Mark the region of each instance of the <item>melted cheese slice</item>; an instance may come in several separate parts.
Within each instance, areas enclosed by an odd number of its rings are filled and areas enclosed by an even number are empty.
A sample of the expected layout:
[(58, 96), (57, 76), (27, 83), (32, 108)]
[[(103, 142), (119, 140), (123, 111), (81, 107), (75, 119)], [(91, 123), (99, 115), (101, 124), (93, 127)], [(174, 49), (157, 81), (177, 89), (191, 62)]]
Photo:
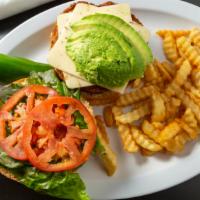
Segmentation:
[[(78, 21), (84, 17), (92, 14), (97, 13), (109, 14), (117, 16), (121, 18), (128, 23), (133, 26), (133, 28), (141, 34), (145, 41), (149, 41), (149, 31), (142, 26), (132, 22), (130, 6), (127, 4), (118, 4), (110, 6), (98, 7), (91, 5), (83, 3), (78, 3), (72, 13), (66, 13), (62, 14), (57, 17), (58, 35), (58, 39), (54, 46), (50, 51), (48, 55), (48, 62), (53, 66), (63, 71), (66, 83), (69, 88), (76, 88), (89, 86), (94, 85), (86, 80), (80, 73), (76, 71), (76, 67), (74, 63), (71, 59), (67, 54), (65, 50), (66, 38), (71, 33), (70, 24), (74, 23), (74, 22)], [(122, 93), (123, 93), (128, 83), (128, 81), (123, 87), (117, 88), (108, 88), (108, 89)]]

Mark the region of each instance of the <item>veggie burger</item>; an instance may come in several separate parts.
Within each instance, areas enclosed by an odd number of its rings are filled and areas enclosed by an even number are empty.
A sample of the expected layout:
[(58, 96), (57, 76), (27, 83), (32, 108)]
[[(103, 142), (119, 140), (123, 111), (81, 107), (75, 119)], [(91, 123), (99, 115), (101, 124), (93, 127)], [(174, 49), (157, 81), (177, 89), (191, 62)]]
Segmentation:
[[(57, 17), (57, 22), (51, 34), (51, 48), (48, 54), (48, 64), (43, 64), (21, 58), (15, 58), (0, 54), (0, 78), (3, 83), (13, 82), (0, 90), (0, 173), (27, 186), (32, 189), (58, 198), (84, 200), (89, 199), (84, 184), (76, 170), (87, 161), (92, 152), (98, 152), (101, 158), (105, 158), (106, 151), (111, 152), (109, 145), (99, 139), (96, 123), (92, 110), (85, 98), (93, 104), (105, 104), (115, 100), (119, 93), (123, 93), (129, 81), (143, 76), (145, 68), (152, 60), (152, 53), (147, 44), (149, 37), (149, 31), (131, 14), (130, 7), (126, 4), (116, 4), (109, 2), (97, 6), (83, 2), (73, 4)], [(101, 99), (94, 99), (100, 95)], [(107, 157), (104, 163), (108, 162)]]

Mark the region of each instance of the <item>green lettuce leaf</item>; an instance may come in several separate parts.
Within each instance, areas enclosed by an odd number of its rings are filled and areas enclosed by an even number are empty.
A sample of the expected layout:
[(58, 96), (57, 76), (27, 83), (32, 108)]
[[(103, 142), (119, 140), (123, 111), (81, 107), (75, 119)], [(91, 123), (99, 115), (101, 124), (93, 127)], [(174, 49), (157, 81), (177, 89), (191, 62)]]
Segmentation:
[(84, 118), (80, 112), (78, 111), (77, 111), (73, 113), (74, 119), (75, 126), (76, 125), (78, 125), (80, 129), (84, 129), (88, 128), (87, 124), (84, 119)]
[(21, 174), (19, 178), (20, 182), (27, 186), (28, 187), (35, 190), (35, 191), (50, 195), (59, 198), (67, 199), (84, 200), (88, 200), (90, 199), (85, 190), (85, 188), (84, 184), (79, 175), (79, 174), (71, 172), (66, 172), (52, 173), (42, 172), (32, 167), (26, 167), (26, 169)]
[(23, 162), (22, 162), (15, 160), (7, 155), (4, 151), (2, 151), (1, 147), (0, 149), (0, 165), (1, 165), (7, 168), (12, 169), (19, 168), (24, 166)]
[(29, 78), (28, 76), (27, 83), (28, 85), (33, 84), (37, 84), (47, 86), (52, 88), (56, 90), (60, 95), (73, 97), (79, 99), (80, 99), (80, 93), (79, 89), (74, 90), (76, 89), (71, 90), (66, 86), (65, 82), (61, 81), (56, 75), (54, 71), (55, 70), (47, 70), (49, 71), (41, 72), (31, 72)]

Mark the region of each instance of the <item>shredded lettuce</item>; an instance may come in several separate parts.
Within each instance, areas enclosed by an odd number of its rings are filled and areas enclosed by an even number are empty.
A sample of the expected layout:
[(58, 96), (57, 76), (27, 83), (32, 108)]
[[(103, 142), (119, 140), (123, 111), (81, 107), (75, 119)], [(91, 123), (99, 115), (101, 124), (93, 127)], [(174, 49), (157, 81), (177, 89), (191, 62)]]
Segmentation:
[(60, 95), (73, 97), (79, 99), (80, 99), (80, 93), (79, 89), (75, 89), (71, 90), (66, 86), (65, 82), (61, 81), (56, 75), (54, 71), (55, 70), (47, 70), (49, 71), (41, 72), (34, 72), (34, 71), (30, 73), (30, 75), (27, 79), (27, 84), (29, 85), (34, 84), (38, 84), (50, 87), (56, 90)]
[(25, 165), (21, 162), (16, 160), (15, 160), (7, 155), (4, 151), (2, 151), (1, 147), (0, 150), (0, 165), (1, 165), (7, 168), (12, 169), (19, 168), (23, 166)]
[(12, 83), (14, 84), (10, 84), (3, 87), (1, 87), (0, 94), (0, 105), (4, 103), (11, 95), (12, 97), (13, 92), (14, 93), (21, 88), (23, 87), (19, 84), (16, 84)]
[(84, 118), (79, 111), (77, 111), (73, 113), (74, 119), (74, 123), (79, 126), (80, 129), (84, 129), (88, 128), (87, 124), (84, 119)]

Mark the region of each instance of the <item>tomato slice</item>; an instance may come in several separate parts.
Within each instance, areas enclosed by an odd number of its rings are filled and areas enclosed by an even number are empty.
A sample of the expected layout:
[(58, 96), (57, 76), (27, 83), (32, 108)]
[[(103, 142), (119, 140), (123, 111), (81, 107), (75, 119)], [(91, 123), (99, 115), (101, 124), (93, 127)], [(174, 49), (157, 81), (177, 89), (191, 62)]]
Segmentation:
[[(30, 85), (32, 86), (28, 86), (21, 89), (11, 96), (1, 108), (0, 111), (0, 147), (11, 157), (18, 160), (24, 160), (28, 159), (22, 147), (22, 141), (21, 143), (22, 135), (22, 129), (27, 113), (28, 113), (32, 110), (36, 103), (36, 96), (37, 94), (41, 95), (45, 95), (52, 96), (57, 95), (56, 91), (50, 88), (44, 86), (38, 85)], [(9, 136), (6, 128), (8, 124), (12, 125), (11, 128)], [(27, 97), (26, 102), (21, 103), (24, 98)], [(14, 111), (12, 114), (9, 112)]]
[[(67, 97), (60, 97), (52, 97), (44, 101), (39, 105), (34, 108), (29, 114), (24, 125), (23, 130), (23, 136), (22, 143), (27, 156), (29, 160), (32, 165), (41, 170), (51, 172), (55, 172), (74, 169), (84, 163), (88, 158), (95, 144), (96, 138), (96, 125), (93, 117), (84, 105), (79, 101), (73, 98)], [(73, 114), (75, 111), (79, 111), (87, 124), (87, 129), (81, 129), (76, 125), (74, 123), (74, 119)]]

